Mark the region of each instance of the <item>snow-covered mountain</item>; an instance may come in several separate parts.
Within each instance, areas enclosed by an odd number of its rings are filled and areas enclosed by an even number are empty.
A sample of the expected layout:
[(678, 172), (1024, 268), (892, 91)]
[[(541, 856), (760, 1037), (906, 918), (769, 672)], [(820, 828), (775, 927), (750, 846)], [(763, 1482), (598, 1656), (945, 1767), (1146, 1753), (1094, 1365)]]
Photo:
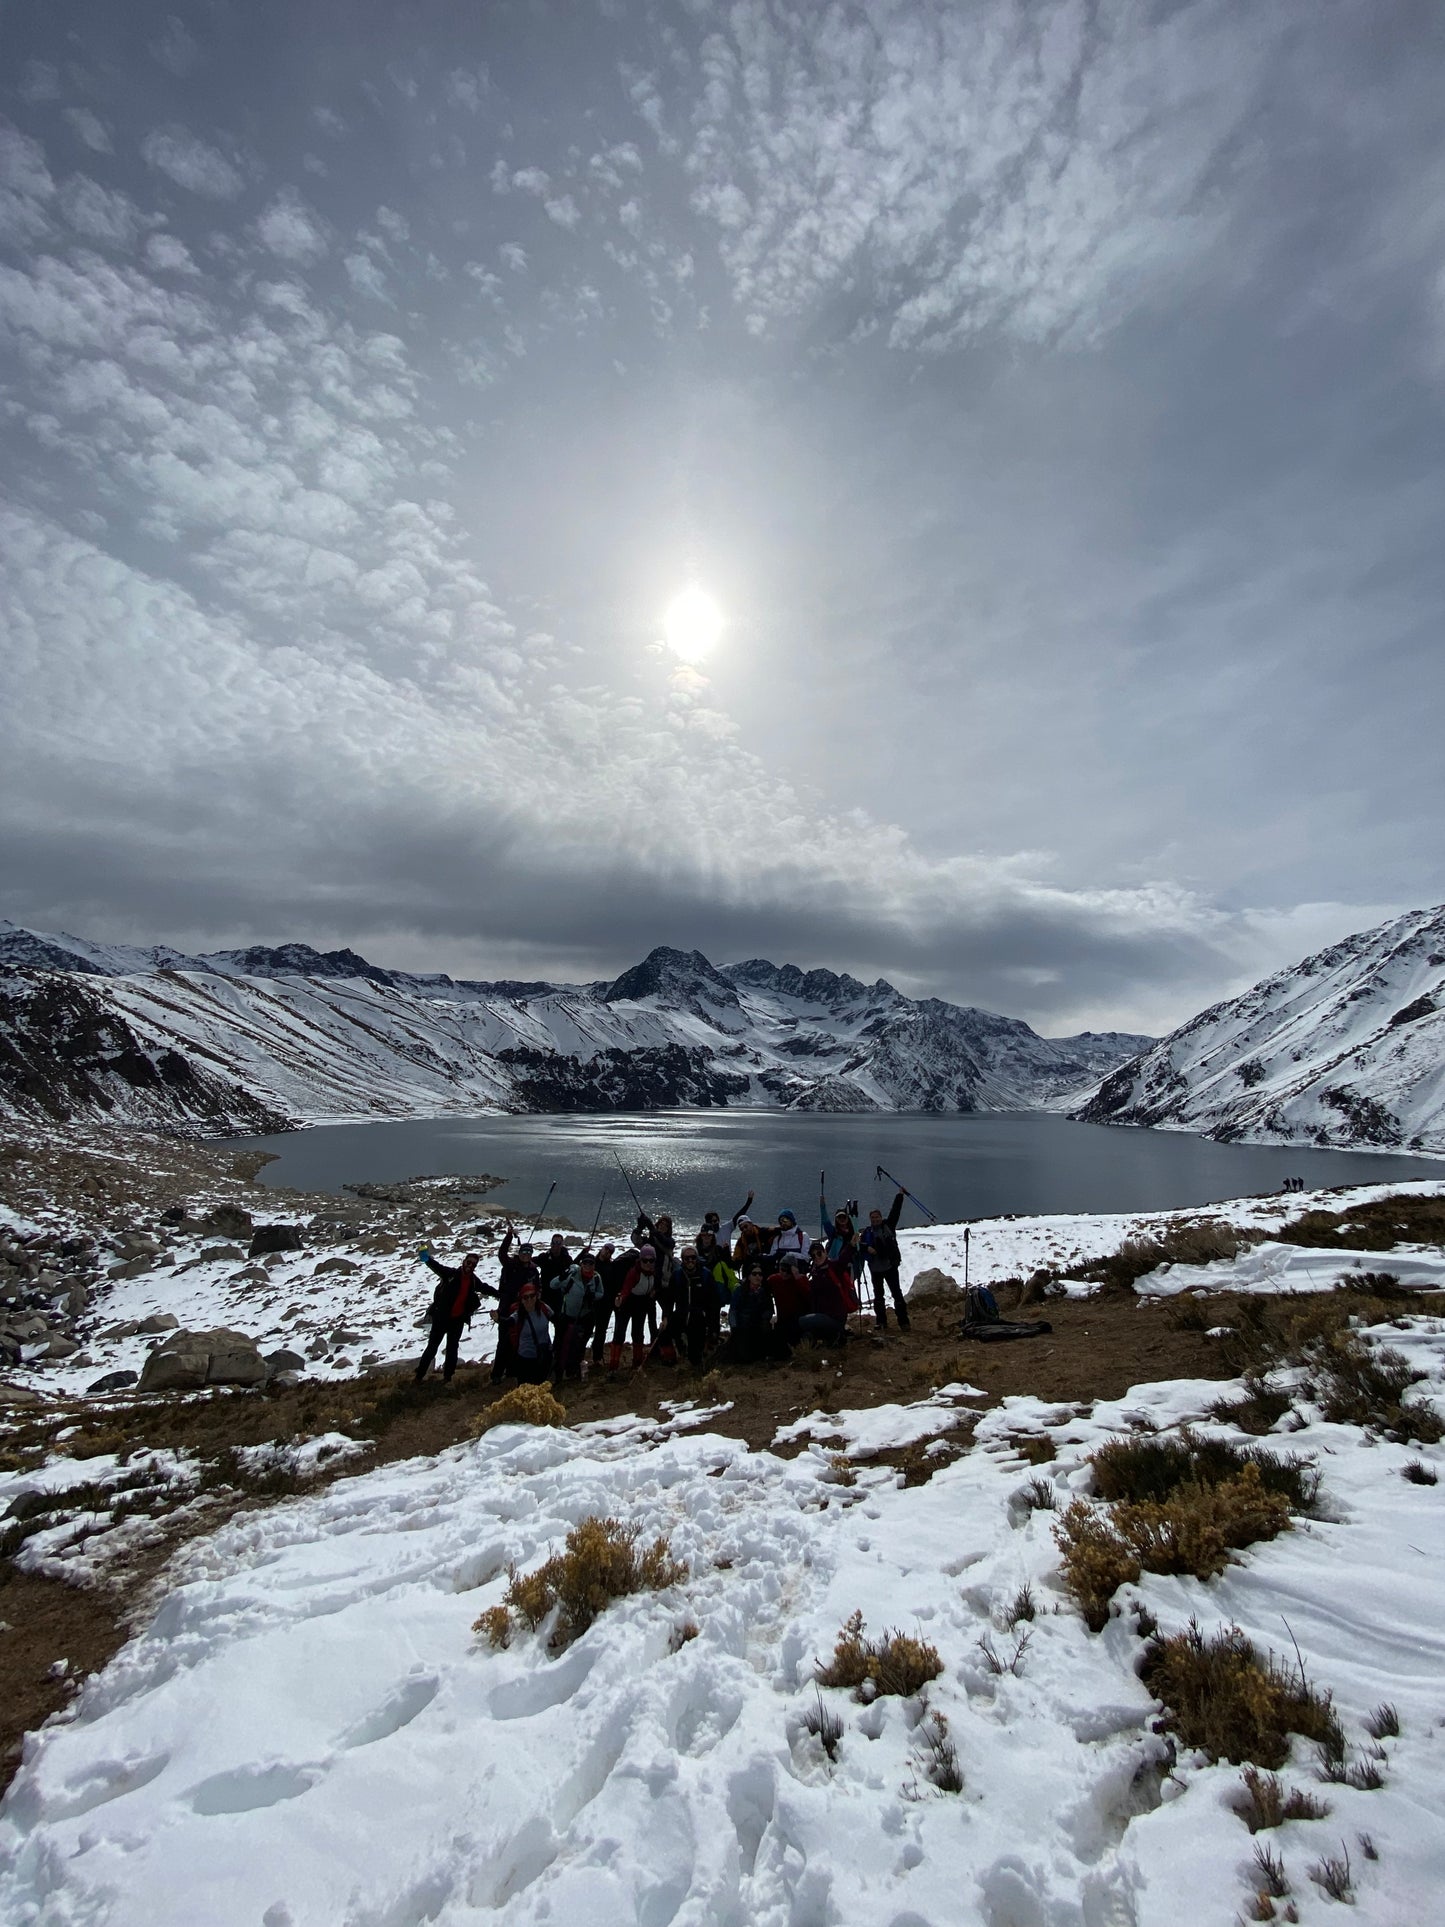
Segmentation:
[(579, 985), (471, 982), (383, 970), (349, 951), (320, 953), (300, 945), (184, 957), (179, 952), (110, 946), (0, 925), (0, 1108), (49, 1110), (247, 1130), (320, 1119), (731, 1104), (838, 1110), (994, 1110), (1036, 1108), (1080, 1091), (1149, 1040), (1127, 1036), (1045, 1040), (1019, 1020), (900, 994), (893, 986), (756, 960), (718, 970), (699, 953), (660, 948), (613, 981)]
[(1164, 1126), (1200, 1132), (1219, 1139), (1445, 1153), (1445, 905), (1408, 914), (1346, 939), (1201, 1014), (1113, 1073), (1074, 1115), (1085, 1121)]

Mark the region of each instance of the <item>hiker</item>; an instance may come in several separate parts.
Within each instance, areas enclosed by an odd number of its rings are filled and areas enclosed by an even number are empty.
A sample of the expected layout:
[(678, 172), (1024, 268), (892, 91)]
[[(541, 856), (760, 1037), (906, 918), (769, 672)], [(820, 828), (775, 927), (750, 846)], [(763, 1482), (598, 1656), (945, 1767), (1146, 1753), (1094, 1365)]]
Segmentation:
[(728, 1256), (726, 1249), (709, 1230), (704, 1229), (697, 1241), (699, 1260), (712, 1279), (714, 1290), (709, 1310), (709, 1336), (713, 1344), (720, 1339), (723, 1308), (729, 1303), (738, 1286), (738, 1274)]
[(722, 1355), (726, 1362), (743, 1365), (788, 1358), (791, 1348), (773, 1324), (774, 1303), (760, 1260), (749, 1265), (729, 1307), (730, 1335)]
[(571, 1266), (573, 1261), (562, 1232), (553, 1232), (548, 1248), (537, 1262), (537, 1271), (543, 1298), (553, 1319), (559, 1315), (561, 1289), (558, 1281)]
[(751, 1187), (743, 1203), (731, 1218), (728, 1233), (724, 1234), (719, 1214), (715, 1209), (705, 1212), (703, 1222), (699, 1228), (698, 1235), (699, 1240), (705, 1231), (710, 1231), (720, 1245), (730, 1247), (739, 1225), (744, 1219), (753, 1201), (754, 1193)]
[(534, 1278), (529, 1278), (521, 1287), (516, 1305), (511, 1315), (513, 1370), (520, 1384), (542, 1384), (549, 1376), (553, 1353), (550, 1316), (542, 1298), (540, 1283)]
[(778, 1267), (765, 1280), (773, 1302), (778, 1336), (790, 1349), (800, 1341), (800, 1319), (808, 1312), (810, 1303), (809, 1280), (799, 1260), (789, 1252), (782, 1259)]
[(820, 1191), (820, 1212), (822, 1236), (827, 1246), (829, 1260), (840, 1261), (846, 1265), (855, 1284), (864, 1266), (854, 1218), (857, 1207), (855, 1200), (838, 1209), (830, 1217), (824, 1192)]
[(851, 1269), (844, 1254), (833, 1258), (819, 1239), (810, 1248), (809, 1309), (799, 1320), (800, 1333), (815, 1343), (846, 1345), (848, 1316), (858, 1308)]
[(416, 1383), (425, 1381), (441, 1345), (445, 1342), (443, 1381), (450, 1381), (455, 1372), (462, 1333), (480, 1305), (482, 1294), (498, 1296), (496, 1289), (484, 1285), (476, 1276), (478, 1254), (468, 1253), (457, 1267), (444, 1266), (436, 1261), (429, 1247), (423, 1247), (418, 1254), (422, 1262), (436, 1275), (438, 1282), (432, 1293), (428, 1342), (414, 1373)]
[(900, 1281), (901, 1254), (896, 1234), (896, 1230), (906, 1194), (899, 1189), (886, 1218), (877, 1207), (870, 1211), (868, 1225), (861, 1234), (859, 1244), (872, 1283), (876, 1326), (885, 1331), (888, 1325), (885, 1288), (891, 1293), (900, 1331), (910, 1330), (910, 1320)]
[(799, 1226), (795, 1212), (783, 1209), (778, 1215), (778, 1226), (766, 1255), (775, 1264), (780, 1263), (783, 1258), (790, 1255), (803, 1265), (807, 1259), (809, 1241)]
[(613, 1241), (605, 1241), (596, 1253), (597, 1270), (603, 1286), (602, 1295), (594, 1311), (591, 1341), (591, 1356), (594, 1369), (602, 1366), (606, 1347), (608, 1331), (622, 1285), (636, 1255), (630, 1247), (618, 1255)]
[(752, 1263), (766, 1264), (765, 1256), (767, 1241), (763, 1228), (744, 1213), (735, 1220), (732, 1265), (740, 1277)]
[[(695, 1371), (700, 1370), (709, 1339), (716, 1335), (718, 1320), (717, 1286), (711, 1267), (705, 1265), (696, 1244), (683, 1247), (679, 1268), (677, 1301), (671, 1323), (680, 1336), (684, 1336), (688, 1362)], [(717, 1239), (709, 1237), (708, 1241), (715, 1252)]]
[(582, 1361), (598, 1310), (604, 1299), (605, 1289), (593, 1252), (584, 1249), (557, 1281), (560, 1308), (554, 1380), (582, 1377)]
[(645, 1334), (650, 1313), (654, 1312), (656, 1286), (657, 1252), (652, 1246), (644, 1244), (637, 1250), (635, 1262), (630, 1266), (616, 1300), (615, 1322), (608, 1360), (609, 1376), (615, 1376), (620, 1368), (624, 1332), (630, 1328), (633, 1368), (638, 1369), (643, 1364), (646, 1352)]
[(656, 1262), (655, 1296), (648, 1304), (648, 1340), (655, 1343), (658, 1316), (665, 1313), (670, 1301), (671, 1283), (675, 1260), (676, 1242), (671, 1215), (660, 1213), (655, 1221), (639, 1210), (639, 1217), (632, 1233), (632, 1243), (640, 1249), (644, 1244), (652, 1247)]
[(492, 1382), (499, 1383), (512, 1373), (513, 1316), (522, 1286), (538, 1277), (530, 1242), (521, 1243), (513, 1250), (516, 1229), (510, 1222), (499, 1249), (500, 1270), (497, 1313), (497, 1348), (491, 1376)]

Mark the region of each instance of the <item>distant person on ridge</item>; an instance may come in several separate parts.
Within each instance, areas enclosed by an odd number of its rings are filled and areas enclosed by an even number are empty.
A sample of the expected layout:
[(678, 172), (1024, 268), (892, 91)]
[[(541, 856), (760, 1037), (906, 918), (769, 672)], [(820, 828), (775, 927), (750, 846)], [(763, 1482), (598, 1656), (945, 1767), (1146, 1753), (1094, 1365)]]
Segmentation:
[(888, 1322), (885, 1288), (891, 1293), (900, 1331), (910, 1330), (910, 1320), (900, 1281), (901, 1254), (896, 1234), (896, 1230), (906, 1194), (900, 1189), (886, 1217), (876, 1208), (870, 1211), (868, 1225), (861, 1234), (859, 1242), (873, 1288), (875, 1318), (878, 1329), (886, 1331)]
[(498, 1296), (496, 1289), (485, 1285), (476, 1277), (478, 1254), (467, 1254), (458, 1267), (445, 1266), (436, 1261), (428, 1247), (423, 1247), (417, 1255), (439, 1279), (431, 1299), (428, 1343), (414, 1373), (417, 1384), (425, 1380), (440, 1348), (445, 1340), (443, 1379), (449, 1382), (455, 1373), (462, 1332), (479, 1307), (483, 1295)]

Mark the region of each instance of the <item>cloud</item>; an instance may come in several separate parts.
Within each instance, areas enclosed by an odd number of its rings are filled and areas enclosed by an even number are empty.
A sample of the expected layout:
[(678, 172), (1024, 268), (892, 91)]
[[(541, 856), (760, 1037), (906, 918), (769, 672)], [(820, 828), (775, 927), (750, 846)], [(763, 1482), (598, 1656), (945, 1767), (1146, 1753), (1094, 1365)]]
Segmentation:
[(110, 189), (83, 175), (76, 175), (66, 181), (60, 192), (60, 207), (65, 220), (86, 239), (121, 251), (132, 248), (144, 223), (140, 210), (128, 196), (118, 190)]
[(169, 15), (161, 33), (150, 43), (150, 50), (154, 58), (178, 78), (183, 78), (190, 74), (200, 58), (199, 44), (180, 18), (175, 15)]
[(72, 107), (65, 110), (64, 117), (76, 135), (91, 151), (102, 154), (109, 154), (114, 150), (110, 135), (104, 124), (92, 110), (84, 107)]
[(257, 220), (257, 231), (264, 245), (274, 254), (285, 260), (304, 266), (313, 264), (329, 252), (330, 243), (325, 225), (293, 187), (282, 189)]
[[(1130, 300), (1215, 244), (1223, 230), (1209, 184), (1252, 114), (1270, 51), (1296, 18), (1290, 5), (1249, 15), (1204, 0), (1154, 16), (1135, 0), (1003, 0), (984, 8), (925, 9), (896, 0), (805, 13), (739, 0), (697, 46), (687, 159), (696, 210), (714, 224), (739, 307), (769, 324), (810, 309), (851, 281), (865, 280), (883, 311), (894, 347), (939, 350), (993, 328), (1033, 341), (1090, 337), (1114, 324)], [(656, 88), (634, 80), (634, 99), (651, 126), (668, 120)]]
[(576, 229), (581, 219), (581, 213), (572, 195), (564, 194), (554, 198), (548, 198), (545, 203), (545, 210), (549, 218), (558, 225), (570, 231)]
[(241, 172), (216, 148), (179, 125), (150, 131), (141, 143), (141, 153), (148, 164), (191, 193), (211, 199), (228, 200), (240, 194), (245, 184)]
[(346, 256), (344, 265), (350, 282), (359, 292), (384, 302), (390, 302), (392, 298), (385, 275), (369, 255), (358, 252)]
[(147, 265), (156, 271), (195, 275), (197, 270), (188, 249), (176, 236), (156, 232), (147, 238), (145, 256)]

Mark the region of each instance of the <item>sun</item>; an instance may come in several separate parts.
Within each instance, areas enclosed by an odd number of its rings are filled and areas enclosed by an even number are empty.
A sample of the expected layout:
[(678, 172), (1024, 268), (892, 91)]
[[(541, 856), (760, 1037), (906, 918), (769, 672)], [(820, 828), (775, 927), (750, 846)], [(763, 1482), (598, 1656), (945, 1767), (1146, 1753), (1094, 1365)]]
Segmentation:
[(667, 608), (664, 620), (665, 641), (672, 652), (685, 663), (696, 664), (708, 655), (718, 640), (724, 625), (723, 617), (717, 603), (703, 590), (694, 583), (676, 596)]

